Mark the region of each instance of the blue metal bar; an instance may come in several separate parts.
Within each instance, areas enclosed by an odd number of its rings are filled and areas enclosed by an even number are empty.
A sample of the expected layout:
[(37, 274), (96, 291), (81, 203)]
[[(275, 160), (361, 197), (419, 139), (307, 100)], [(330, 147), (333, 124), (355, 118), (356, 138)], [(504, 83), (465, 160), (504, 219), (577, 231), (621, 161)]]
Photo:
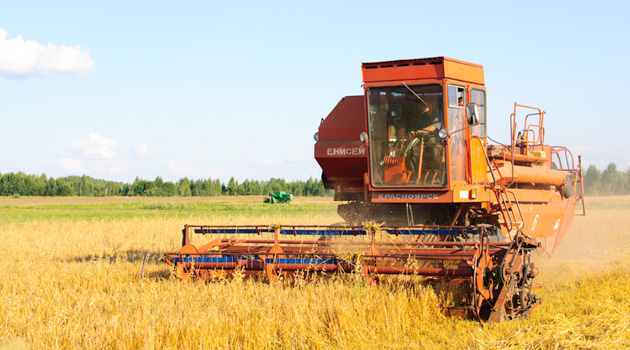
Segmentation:
[(364, 229), (344, 229), (338, 228), (328, 229), (315, 228), (311, 229), (282, 229), (279, 234), (286, 235), (308, 235), (331, 236), (347, 236), (366, 235), (367, 231)]
[(183, 263), (188, 263), (192, 262), (197, 263), (229, 263), (236, 262), (236, 258), (234, 256), (216, 257), (187, 257), (183, 256), (181, 257), (172, 257), (171, 260), (174, 263), (182, 262)]
[[(173, 257), (169, 259), (174, 263), (233, 263), (239, 260), (260, 260), (259, 258), (231, 256), (217, 257), (192, 257), (182, 256), (180, 257)], [(275, 263), (282, 264), (318, 264), (335, 264), (341, 260), (334, 258), (277, 258)], [(272, 257), (264, 260), (267, 263), (273, 263)]]
[[(333, 236), (364, 236), (369, 234), (367, 229), (360, 227), (319, 227), (297, 226), (287, 226), (278, 231), (282, 235)], [(408, 227), (404, 226), (398, 227), (385, 227), (379, 229), (391, 235), (428, 235), (455, 236), (465, 234), (479, 234), (479, 228), (469, 227)], [(250, 234), (273, 233), (275, 229), (265, 226), (224, 227), (218, 226), (202, 227), (194, 228), (194, 233), (201, 234)]]
[[(311, 265), (332, 264), (336, 264), (338, 260), (331, 258), (326, 259), (318, 258), (277, 258), (275, 264), (307, 264)], [(267, 263), (273, 263), (273, 259), (265, 259)]]
[(475, 234), (480, 232), (476, 229), (470, 228), (463, 228), (459, 229), (455, 228), (383, 228), (384, 231), (390, 234), (395, 235), (432, 235), (451, 236), (455, 236), (465, 234)]
[(273, 232), (273, 230), (266, 228), (202, 228), (197, 228), (193, 231), (198, 234), (257, 234), (267, 232)]

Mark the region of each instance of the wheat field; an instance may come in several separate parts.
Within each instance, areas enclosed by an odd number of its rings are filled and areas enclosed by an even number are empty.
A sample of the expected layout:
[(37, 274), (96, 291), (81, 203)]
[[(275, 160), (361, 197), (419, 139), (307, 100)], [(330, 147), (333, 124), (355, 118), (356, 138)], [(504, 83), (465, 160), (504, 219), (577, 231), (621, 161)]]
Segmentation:
[[(2, 244), (0, 248), (0, 349), (409, 349), (628, 349), (630, 345), (630, 197), (587, 198), (587, 217), (577, 217), (559, 250), (550, 258), (542, 255), (535, 257), (541, 272), (537, 280), (544, 285), (537, 293), (544, 300), (527, 319), (496, 324), (485, 324), (441, 315), (439, 306), (441, 301), (432, 289), (419, 284), (385, 283), (369, 286), (360, 278), (297, 280), (275, 286), (237, 277), (217, 282), (183, 282), (173, 276), (168, 266), (158, 261), (163, 253), (177, 250), (181, 241), (181, 230), (184, 224), (331, 224), (340, 221), (329, 199), (298, 199), (287, 207), (296, 211), (270, 210), (251, 203), (253, 214), (233, 210), (244, 203), (259, 202), (260, 198), (215, 199), (179, 198), (166, 199), (124, 198), (90, 199), (0, 198)], [(220, 212), (204, 210), (225, 202)], [(145, 255), (147, 259), (143, 278), (141, 274)]]

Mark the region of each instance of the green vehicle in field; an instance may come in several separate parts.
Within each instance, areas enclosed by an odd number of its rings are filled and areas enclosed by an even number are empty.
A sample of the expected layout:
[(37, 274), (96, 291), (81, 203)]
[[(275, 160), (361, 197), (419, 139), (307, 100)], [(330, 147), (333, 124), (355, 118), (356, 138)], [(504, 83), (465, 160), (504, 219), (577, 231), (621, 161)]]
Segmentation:
[(263, 199), (265, 203), (287, 203), (293, 199), (293, 195), (291, 194), (287, 194), (286, 192), (282, 191), (276, 191), (274, 192), (270, 191), (267, 198)]

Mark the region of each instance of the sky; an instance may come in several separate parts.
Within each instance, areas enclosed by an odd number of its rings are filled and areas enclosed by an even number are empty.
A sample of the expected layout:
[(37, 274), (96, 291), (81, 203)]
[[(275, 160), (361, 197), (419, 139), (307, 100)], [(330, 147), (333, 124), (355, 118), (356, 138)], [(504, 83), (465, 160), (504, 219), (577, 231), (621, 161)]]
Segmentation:
[(515, 102), (545, 109), (546, 144), (567, 146), (575, 156), (581, 153), (585, 166), (593, 164), (601, 170), (613, 161), (621, 171), (630, 168), (630, 134), (627, 96), (619, 93), (628, 90), (630, 53), (630, 1), (532, 1), (524, 2), (402, 1), (232, 2), (220, 1), (109, 1), (4, 1), (0, 13), (0, 116), (3, 132), (0, 141), (0, 173), (17, 172), (58, 177), (83, 174), (106, 180), (133, 182), (134, 178), (176, 181), (181, 178), (246, 179), (267, 180), (272, 177), (299, 180), (321, 177), (321, 170), (313, 157), (314, 135), (319, 124), (345, 95), (362, 95), (361, 62), (444, 56), (484, 65), (487, 92), (489, 136), (500, 142), (509, 141), (509, 118)]

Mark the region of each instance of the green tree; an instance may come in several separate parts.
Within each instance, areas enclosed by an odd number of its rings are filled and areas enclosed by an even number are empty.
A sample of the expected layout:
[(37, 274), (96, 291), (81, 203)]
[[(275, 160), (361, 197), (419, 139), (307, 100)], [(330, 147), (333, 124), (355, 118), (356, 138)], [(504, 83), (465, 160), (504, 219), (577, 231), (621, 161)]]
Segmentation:
[(145, 181), (140, 179), (137, 176), (131, 186), (130, 193), (130, 195), (135, 196), (142, 196), (144, 192), (145, 185)]
[(227, 185), (227, 195), (233, 196), (238, 194), (238, 182), (233, 178), (235, 177), (231, 177)]
[(163, 190), (162, 192), (164, 196), (176, 196), (178, 193), (178, 186), (175, 184), (171, 182), (166, 182), (165, 184), (164, 182)]
[(57, 194), (60, 196), (71, 196), (75, 195), (74, 189), (63, 179), (58, 179), (57, 182), (57, 186), (58, 190)]
[(55, 179), (51, 178), (50, 178), (47, 183), (45, 194), (45, 196), (57, 196), (59, 192), (57, 182)]
[(187, 178), (182, 178), (184, 179), (180, 179), (179, 184), (179, 195), (182, 196), (190, 196), (192, 195), (190, 186), (189, 181)]
[(599, 183), (601, 175), (600, 171), (597, 169), (595, 165), (590, 165), (584, 175), (585, 194), (590, 195), (598, 195), (600, 190), (601, 184)]
[(617, 171), (616, 163), (610, 163), (604, 171), (602, 171), (601, 180), (605, 195), (620, 194), (620, 190), (624, 187), (624, 176)]

